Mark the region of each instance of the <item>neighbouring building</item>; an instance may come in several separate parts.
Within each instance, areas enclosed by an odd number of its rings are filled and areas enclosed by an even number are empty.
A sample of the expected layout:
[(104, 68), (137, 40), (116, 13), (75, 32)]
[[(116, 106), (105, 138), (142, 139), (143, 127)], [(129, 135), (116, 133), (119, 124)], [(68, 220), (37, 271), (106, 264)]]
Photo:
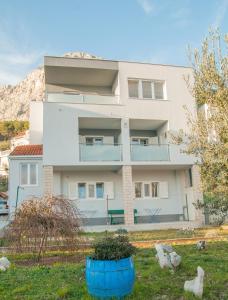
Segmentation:
[(192, 69), (185, 67), (95, 59), (52, 57), (44, 57), (45, 87), (45, 98), (43, 102), (31, 101), (30, 118), (30, 145), (17, 146), (10, 156), (10, 183), (9, 188), (10, 212), (13, 217), (16, 205), (33, 196), (52, 195), (63, 195), (72, 199), (80, 211), (85, 228), (92, 230), (102, 230), (115, 227), (109, 223), (120, 223), (124, 221), (126, 227), (132, 229), (175, 228), (186, 226), (199, 226), (203, 224), (203, 215), (194, 207), (194, 203), (203, 198), (199, 188), (200, 177), (193, 157), (182, 153), (183, 146), (173, 144), (170, 136), (181, 129), (188, 131), (187, 121), (184, 106), (192, 113), (196, 113), (196, 104), (185, 83), (184, 77), (192, 76)]

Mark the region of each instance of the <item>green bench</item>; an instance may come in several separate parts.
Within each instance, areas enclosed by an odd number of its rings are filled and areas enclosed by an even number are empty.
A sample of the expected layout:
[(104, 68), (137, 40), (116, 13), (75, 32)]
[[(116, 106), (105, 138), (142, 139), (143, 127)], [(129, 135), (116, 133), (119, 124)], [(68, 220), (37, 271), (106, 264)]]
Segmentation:
[[(122, 216), (120, 217), (124, 216), (124, 210), (122, 209), (118, 209), (120, 210), (108, 210), (108, 215), (110, 219), (110, 224), (112, 225), (117, 224), (119, 224), (114, 221), (116, 217)], [(137, 224), (137, 209), (134, 209), (134, 223)]]

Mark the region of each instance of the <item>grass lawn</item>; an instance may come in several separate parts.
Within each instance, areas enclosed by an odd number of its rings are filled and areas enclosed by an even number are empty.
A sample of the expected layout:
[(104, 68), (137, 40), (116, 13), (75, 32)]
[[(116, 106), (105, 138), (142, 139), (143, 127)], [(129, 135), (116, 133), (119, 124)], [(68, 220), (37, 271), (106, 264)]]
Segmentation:
[[(207, 250), (198, 252), (194, 245), (175, 246), (175, 250), (182, 256), (183, 261), (180, 268), (173, 274), (168, 270), (161, 270), (155, 259), (155, 253), (154, 249), (140, 249), (134, 258), (137, 278), (133, 294), (125, 299), (145, 300), (156, 299), (165, 299), (169, 300), (176, 299), (182, 300), (187, 299), (196, 299), (191, 295), (184, 293), (183, 289), (184, 281), (191, 279), (196, 275), (196, 269), (199, 264), (205, 271), (205, 286), (203, 299), (209, 300), (224, 299), (228, 299), (228, 242), (208, 243)], [(84, 276), (84, 263), (75, 264), (69, 263), (57, 264), (50, 266), (40, 266), (24, 267), (13, 265), (10, 269), (5, 272), (0, 273), (0, 300), (9, 300), (18, 299), (22, 300), (37, 299), (41, 300), (58, 299), (93, 299), (87, 294)]]

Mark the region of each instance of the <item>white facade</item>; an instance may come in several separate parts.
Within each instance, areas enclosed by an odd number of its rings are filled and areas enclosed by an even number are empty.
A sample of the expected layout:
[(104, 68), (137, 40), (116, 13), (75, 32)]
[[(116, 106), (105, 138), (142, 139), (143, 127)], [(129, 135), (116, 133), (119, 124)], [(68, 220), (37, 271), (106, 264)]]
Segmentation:
[[(198, 225), (202, 223), (202, 218), (194, 209), (193, 203), (202, 197), (198, 191), (197, 181), (193, 186), (195, 172), (191, 171), (195, 159), (180, 152), (183, 147), (171, 144), (171, 134), (181, 129), (188, 131), (184, 105), (193, 113), (197, 112), (195, 102), (188, 90), (183, 77), (191, 76), (191, 69), (182, 67), (98, 60), (45, 57), (45, 70), (46, 98), (44, 102), (31, 102), (30, 131), (30, 141), (34, 144), (43, 144), (43, 159), (38, 162), (39, 178), (37, 189), (32, 188), (32, 193), (38, 196), (47, 191), (56, 195), (63, 195), (72, 199), (80, 210), (85, 226), (104, 225), (109, 221), (108, 210), (124, 210), (125, 223), (132, 226), (134, 222), (133, 209), (137, 210), (135, 222), (148, 224), (161, 223), (191, 221)], [(20, 178), (15, 177), (10, 189), (10, 198), (12, 202), (15, 197), (15, 186), (20, 185)], [(11, 161), (11, 172), (17, 172), (22, 161), (14, 157)], [(31, 194), (27, 186), (24, 190), (24, 198)], [(121, 222), (121, 216), (116, 216), (116, 220)], [(47, 171), (42, 173), (42, 166)]]

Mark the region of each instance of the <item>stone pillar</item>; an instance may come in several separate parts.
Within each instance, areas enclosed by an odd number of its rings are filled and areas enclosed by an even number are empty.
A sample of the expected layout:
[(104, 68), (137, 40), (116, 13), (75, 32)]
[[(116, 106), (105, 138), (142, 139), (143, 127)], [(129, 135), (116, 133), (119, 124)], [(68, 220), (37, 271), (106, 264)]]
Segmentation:
[(46, 196), (52, 196), (53, 192), (53, 166), (44, 166), (43, 169), (43, 194)]
[[(197, 203), (199, 199), (200, 202), (204, 201), (203, 200), (203, 195), (201, 183), (199, 166), (198, 165), (194, 165), (192, 168), (192, 180), (193, 184), (194, 202)], [(197, 209), (195, 209), (195, 220), (200, 223), (203, 224), (205, 223), (205, 217), (203, 213), (203, 210)]]
[(134, 223), (134, 217), (133, 208), (134, 210), (133, 203), (133, 191), (132, 172), (132, 167), (128, 165), (122, 167), (122, 181), (123, 195), (124, 209), (124, 213), (125, 225), (133, 225)]
[(131, 155), (131, 151), (130, 144), (131, 144), (130, 139), (130, 132), (129, 123), (129, 119), (125, 117), (126, 118), (121, 119), (121, 133), (122, 147), (122, 151), (123, 161), (128, 164), (131, 160), (130, 153)]

